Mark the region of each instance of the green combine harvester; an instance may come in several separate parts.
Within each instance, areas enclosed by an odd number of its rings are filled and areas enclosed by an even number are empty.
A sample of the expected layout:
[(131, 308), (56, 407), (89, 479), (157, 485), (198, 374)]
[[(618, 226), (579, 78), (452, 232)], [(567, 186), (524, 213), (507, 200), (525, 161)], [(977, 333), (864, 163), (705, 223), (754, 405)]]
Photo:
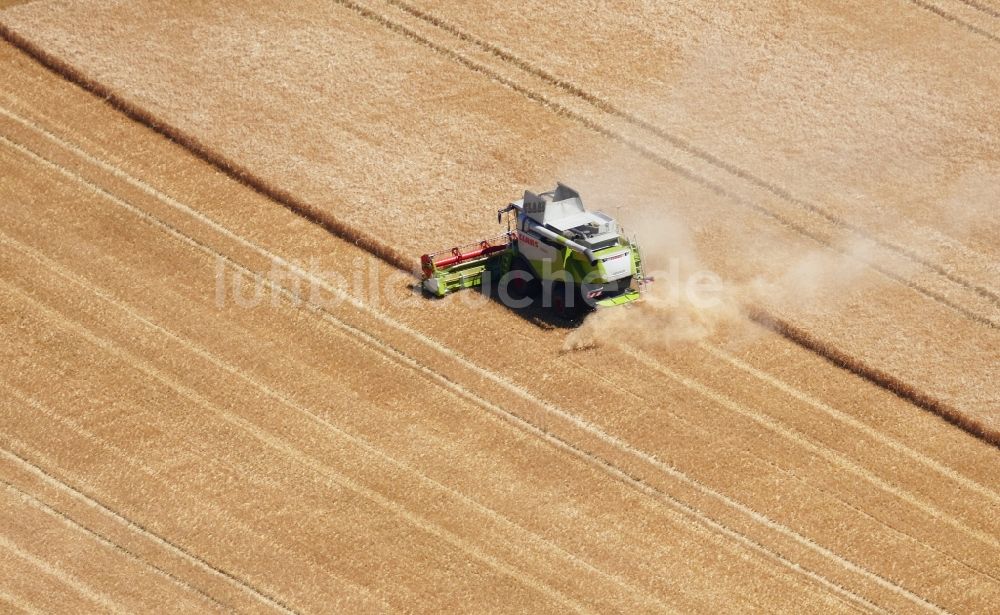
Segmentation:
[(423, 289), (434, 296), (443, 296), (458, 289), (478, 287), (496, 282), (501, 300), (515, 307), (523, 307), (540, 294), (544, 307), (551, 307), (558, 316), (571, 318), (584, 309), (624, 305), (640, 299), (644, 288), (653, 279), (644, 277), (640, 250), (634, 240), (626, 237), (614, 219), (602, 213), (586, 211), (579, 194), (562, 183), (555, 190), (537, 195), (526, 190), (523, 198), (497, 211), (498, 224), (507, 216), (507, 232), (480, 242), (422, 256)]

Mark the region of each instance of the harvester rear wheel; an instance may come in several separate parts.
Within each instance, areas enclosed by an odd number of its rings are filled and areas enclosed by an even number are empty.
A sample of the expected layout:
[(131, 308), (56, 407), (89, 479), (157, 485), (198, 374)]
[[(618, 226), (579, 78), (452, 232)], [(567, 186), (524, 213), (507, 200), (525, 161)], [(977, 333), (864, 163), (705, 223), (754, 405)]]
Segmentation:
[(552, 308), (555, 315), (559, 318), (569, 320), (574, 318), (577, 313), (577, 302), (574, 301), (574, 297), (569, 295), (567, 285), (561, 281), (554, 281), (551, 288), (552, 298)]

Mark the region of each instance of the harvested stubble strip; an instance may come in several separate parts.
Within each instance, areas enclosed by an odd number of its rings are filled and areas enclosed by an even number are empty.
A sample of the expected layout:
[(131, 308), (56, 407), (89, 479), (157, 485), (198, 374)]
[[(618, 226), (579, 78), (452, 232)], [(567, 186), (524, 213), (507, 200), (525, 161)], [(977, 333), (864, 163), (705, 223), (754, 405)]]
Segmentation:
[[(732, 205), (612, 146), (563, 117), (553, 115), (511, 90), (429, 48), (342, 8), (305, 4), (270, 13), (266, 5), (229, 7), (194, 16), (156, 7), (108, 12), (97, 2), (71, 33), (58, 21), (29, 5), (3, 14), (4, 34), (66, 75), (115, 100), (138, 119), (157, 127), (292, 209), (408, 271), (416, 262), (409, 255), (480, 236), (488, 230), (482, 206), (508, 197), (517, 187), (498, 178), (543, 177), (548, 182), (561, 165), (551, 154), (581, 148), (607, 151), (629, 171), (639, 169), (672, 194), (658, 190), (656, 202), (672, 201), (689, 228), (712, 227), (703, 244), (711, 266), (732, 279), (781, 273), (778, 265), (743, 242), (748, 234), (809, 250), (809, 243), (746, 212), (737, 215), (732, 228), (718, 228), (719, 220), (733, 219)], [(996, 361), (990, 341), (1000, 335), (963, 321), (887, 279), (867, 291), (866, 300), (888, 313), (902, 310), (891, 323), (868, 315), (821, 322), (795, 305), (780, 306), (781, 317), (801, 323), (845, 356), (861, 356), (877, 370), (915, 384), (927, 399), (936, 398), (974, 424), (995, 421), (989, 371)], [(252, 26), (265, 19), (269, 23), (268, 62), (236, 79), (212, 77), (219, 58), (193, 62), (186, 41), (157, 30), (149, 12), (159, 10), (172, 19), (192, 19), (192, 28), (225, 28), (216, 54), (239, 63)], [(123, 37), (142, 37), (128, 63), (144, 74), (172, 76), (138, 83), (120, 72), (122, 65), (95, 26), (110, 19), (123, 28)], [(891, 334), (911, 336), (918, 345), (939, 349), (936, 370), (915, 363), (902, 346), (882, 343)], [(341, 44), (371, 57), (354, 66), (349, 55), (330, 54), (323, 37), (332, 32), (343, 34)], [(188, 83), (181, 94), (172, 90), (190, 77), (196, 83), (216, 82), (234, 90), (216, 94), (241, 103), (220, 105), (218, 98)], [(253, 80), (276, 71), (290, 87), (284, 93)], [(295, 14), (330, 27), (316, 32), (295, 30)], [(341, 74), (353, 84), (346, 99), (328, 87)], [(285, 126), (288, 110), (303, 105), (304, 122)], [(72, 3), (42, 2), (46, 7), (60, 6), (68, 16), (80, 8)], [(331, 97), (326, 108), (302, 91)], [(449, 185), (465, 186), (468, 190), (441, 190), (441, 173)], [(600, 185), (580, 185), (589, 194), (601, 195)], [(253, 100), (240, 99), (240, 90), (262, 93)], [(369, 44), (371, 39), (392, 48), (390, 55)], [(144, 54), (141, 49), (169, 49), (170, 53)], [(636, 212), (656, 213), (637, 201)], [(246, 134), (254, 134), (257, 143), (247, 147)], [(370, 34), (366, 42), (350, 29)], [(317, 73), (331, 78), (321, 83), (313, 78)], [(378, 227), (384, 236), (374, 237), (370, 229)], [(75, 52), (83, 44), (88, 54)]]
[(882, 387), (921, 408), (937, 415), (951, 423), (995, 446), (1000, 447), (1000, 430), (980, 419), (974, 414), (963, 412), (939, 399), (902, 380), (897, 376), (869, 365), (861, 359), (845, 352), (800, 326), (778, 315), (773, 311), (749, 303), (744, 309), (750, 319), (780, 334), (793, 342), (822, 356), (838, 367), (845, 369)]

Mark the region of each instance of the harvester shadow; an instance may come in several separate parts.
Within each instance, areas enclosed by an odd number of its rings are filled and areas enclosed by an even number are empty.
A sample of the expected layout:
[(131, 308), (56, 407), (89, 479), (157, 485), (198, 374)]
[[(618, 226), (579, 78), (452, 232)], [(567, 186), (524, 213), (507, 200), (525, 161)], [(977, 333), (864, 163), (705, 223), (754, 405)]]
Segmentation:
[[(554, 313), (551, 307), (545, 306), (540, 292), (529, 296), (530, 304), (522, 307), (518, 307), (510, 304), (502, 299), (497, 283), (490, 285), (459, 291), (465, 293), (477, 293), (484, 298), (502, 307), (506, 310), (533, 325), (545, 330), (570, 330), (579, 327), (583, 322), (585, 318), (592, 310), (584, 308), (572, 317), (561, 317)], [(438, 297), (428, 292), (419, 284), (412, 284), (411, 290), (422, 294), (427, 301), (442, 301), (448, 298)]]

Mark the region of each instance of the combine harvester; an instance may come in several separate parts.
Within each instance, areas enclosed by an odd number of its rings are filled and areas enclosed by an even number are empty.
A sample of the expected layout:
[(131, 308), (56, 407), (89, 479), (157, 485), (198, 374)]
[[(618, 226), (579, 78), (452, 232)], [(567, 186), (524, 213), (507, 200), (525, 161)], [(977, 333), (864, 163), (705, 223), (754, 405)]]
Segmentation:
[(423, 289), (438, 298), (458, 289), (478, 287), (498, 281), (500, 300), (511, 300), (523, 308), (529, 298), (541, 293), (544, 307), (551, 307), (559, 317), (572, 318), (584, 307), (597, 308), (624, 305), (640, 299), (644, 288), (653, 279), (644, 277), (640, 251), (635, 241), (626, 237), (614, 219), (602, 213), (586, 211), (579, 194), (561, 183), (555, 190), (537, 195), (526, 190), (524, 197), (497, 212), (498, 224), (507, 213), (507, 232), (480, 242), (422, 256)]

